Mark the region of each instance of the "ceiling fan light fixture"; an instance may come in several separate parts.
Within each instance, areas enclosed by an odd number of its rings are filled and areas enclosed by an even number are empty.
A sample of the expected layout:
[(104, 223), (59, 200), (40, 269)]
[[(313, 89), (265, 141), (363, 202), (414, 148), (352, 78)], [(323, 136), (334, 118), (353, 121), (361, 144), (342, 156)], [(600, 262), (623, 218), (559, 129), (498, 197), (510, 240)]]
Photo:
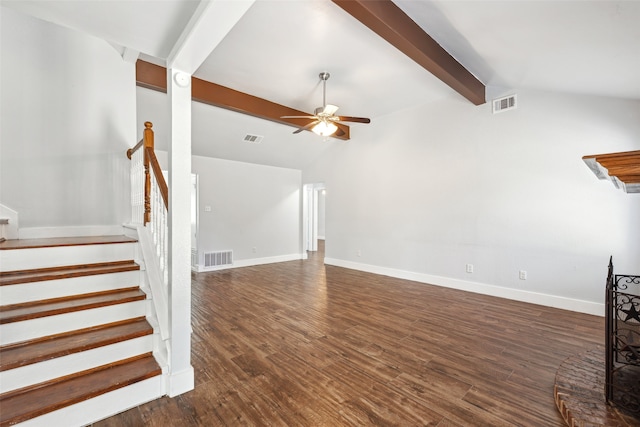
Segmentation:
[(314, 126), (311, 130), (318, 135), (323, 136), (329, 136), (336, 132), (336, 130), (339, 128), (333, 123), (322, 121), (319, 122), (319, 123)]
[(292, 133), (296, 134), (306, 130), (310, 130), (318, 135), (325, 137), (331, 136), (338, 130), (338, 126), (334, 122), (340, 123), (345, 122), (370, 123), (370, 119), (361, 117), (339, 116), (335, 114), (339, 108), (337, 106), (326, 103), (326, 82), (330, 75), (328, 72), (321, 72), (319, 76), (323, 84), (323, 106), (315, 109), (313, 117), (309, 115), (301, 116), (281, 116), (280, 119), (312, 119), (313, 121), (299, 128)]

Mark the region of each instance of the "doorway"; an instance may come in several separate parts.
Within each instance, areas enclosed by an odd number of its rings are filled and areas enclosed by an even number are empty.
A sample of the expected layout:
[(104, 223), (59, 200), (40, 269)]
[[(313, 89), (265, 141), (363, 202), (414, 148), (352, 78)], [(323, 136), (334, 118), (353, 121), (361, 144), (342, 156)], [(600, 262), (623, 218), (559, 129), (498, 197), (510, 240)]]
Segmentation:
[(198, 204), (199, 188), (198, 175), (192, 173), (191, 178), (191, 266), (193, 271), (198, 271), (198, 266), (199, 262), (197, 240), (199, 223), (198, 225)]
[(303, 245), (305, 252), (314, 252), (318, 251), (318, 240), (325, 240), (325, 222), (326, 188), (324, 183), (314, 183), (312, 184), (305, 184), (303, 188)]

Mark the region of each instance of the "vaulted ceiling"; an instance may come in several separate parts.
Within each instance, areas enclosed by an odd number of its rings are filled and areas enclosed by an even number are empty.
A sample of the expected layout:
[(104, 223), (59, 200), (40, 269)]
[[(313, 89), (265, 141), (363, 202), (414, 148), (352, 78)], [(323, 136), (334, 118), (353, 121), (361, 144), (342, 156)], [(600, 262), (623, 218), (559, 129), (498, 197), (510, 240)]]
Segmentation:
[[(196, 77), (299, 110), (311, 112), (323, 102), (318, 72), (325, 71), (332, 73), (327, 85), (327, 101), (340, 106), (340, 114), (371, 117), (374, 123), (378, 117), (453, 96), (473, 108), (473, 104), (330, 0), (257, 0), (248, 2), (248, 10), (235, 22), (223, 21), (224, 34), (193, 73)], [(487, 98), (525, 88), (627, 98), (640, 101), (640, 1), (613, 1), (475, 0), (441, 1), (394, 0), (395, 4), (481, 82), (487, 86)], [(125, 55), (165, 66), (185, 28), (195, 26), (204, 4), (189, 0), (104, 0), (100, 1), (2, 0), (2, 5), (104, 39)], [(194, 108), (193, 153), (289, 167), (300, 167), (322, 149), (308, 144), (319, 138), (309, 133), (291, 136), (292, 128), (206, 106)], [(241, 139), (246, 133), (260, 134), (282, 146), (250, 149), (233, 144), (221, 145), (224, 141)], [(151, 109), (160, 95), (139, 88), (139, 102), (143, 108)], [(216, 127), (194, 122), (201, 114), (211, 114)], [(230, 0), (214, 0), (223, 13)], [(353, 124), (351, 132), (354, 137), (362, 125)], [(291, 140), (307, 146), (291, 148)]]

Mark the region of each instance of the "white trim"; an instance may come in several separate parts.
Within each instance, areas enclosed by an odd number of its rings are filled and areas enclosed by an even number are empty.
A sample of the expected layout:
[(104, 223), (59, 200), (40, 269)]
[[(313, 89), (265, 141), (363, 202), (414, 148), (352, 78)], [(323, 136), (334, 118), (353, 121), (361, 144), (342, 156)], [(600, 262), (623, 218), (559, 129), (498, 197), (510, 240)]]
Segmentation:
[(192, 366), (186, 369), (176, 373), (172, 373), (168, 376), (167, 381), (167, 395), (170, 397), (174, 397), (189, 391), (193, 390), (195, 386), (195, 377), (194, 370)]
[(79, 226), (57, 227), (36, 227), (20, 228), (18, 232), (19, 239), (52, 238), (65, 237), (98, 236), (111, 235), (119, 235), (123, 234), (123, 225), (96, 225), (94, 226)]
[(142, 253), (145, 264), (146, 279), (145, 284), (149, 285), (151, 292), (152, 302), (155, 309), (155, 316), (158, 321), (159, 329), (162, 340), (167, 340), (170, 335), (168, 291), (162, 277), (162, 271), (158, 263), (158, 259), (156, 256), (156, 249), (153, 243), (153, 237), (146, 227), (139, 225), (137, 228), (137, 234), (139, 243), (139, 247)]
[(383, 267), (343, 260), (330, 258), (325, 258), (325, 264), (357, 270), (386, 276), (408, 280), (481, 294), (541, 305), (556, 308), (600, 316), (604, 316), (605, 310), (604, 304), (552, 295), (507, 288), (488, 284), (414, 272)]
[(233, 265), (229, 265), (209, 267), (204, 267), (198, 264), (198, 272), (203, 272), (214, 271), (252, 266), (298, 260), (307, 259), (306, 253), (304, 254), (293, 254), (277, 256), (238, 260), (234, 260)]

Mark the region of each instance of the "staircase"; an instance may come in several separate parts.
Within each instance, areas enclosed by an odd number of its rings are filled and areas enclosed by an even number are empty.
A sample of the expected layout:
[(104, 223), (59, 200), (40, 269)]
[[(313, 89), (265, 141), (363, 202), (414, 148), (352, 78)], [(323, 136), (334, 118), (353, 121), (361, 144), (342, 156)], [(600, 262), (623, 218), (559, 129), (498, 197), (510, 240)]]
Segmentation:
[(22, 426), (79, 426), (86, 425), (166, 394), (163, 369), (153, 355), (160, 339), (154, 329), (156, 322), (150, 300), (141, 285), (145, 283), (139, 266), (134, 260), (139, 259), (137, 240), (124, 236), (91, 237), (21, 240), (4, 240), (0, 245), (0, 427), (18, 424)]

